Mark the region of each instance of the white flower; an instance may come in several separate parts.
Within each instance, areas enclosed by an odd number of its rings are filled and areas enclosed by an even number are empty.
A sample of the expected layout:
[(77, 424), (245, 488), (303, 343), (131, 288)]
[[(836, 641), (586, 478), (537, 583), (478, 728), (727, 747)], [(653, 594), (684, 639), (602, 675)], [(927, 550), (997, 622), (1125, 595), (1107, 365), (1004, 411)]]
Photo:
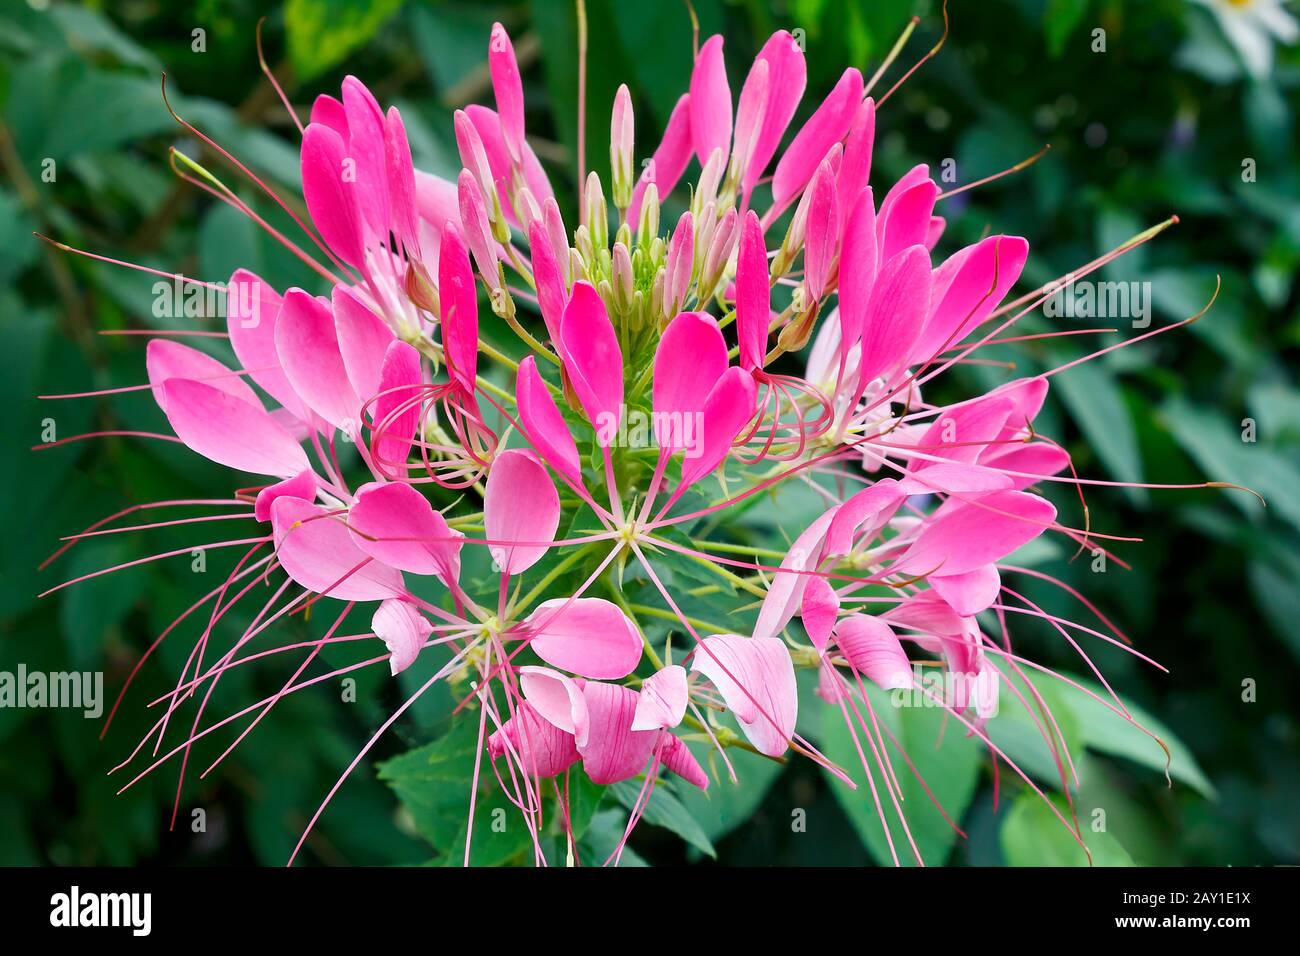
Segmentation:
[(1226, 37), (1237, 50), (1250, 74), (1258, 79), (1267, 75), (1272, 68), (1273, 43), (1293, 44), (1300, 35), (1300, 25), (1294, 17), (1284, 9), (1282, 0), (1196, 0), (1213, 11)]

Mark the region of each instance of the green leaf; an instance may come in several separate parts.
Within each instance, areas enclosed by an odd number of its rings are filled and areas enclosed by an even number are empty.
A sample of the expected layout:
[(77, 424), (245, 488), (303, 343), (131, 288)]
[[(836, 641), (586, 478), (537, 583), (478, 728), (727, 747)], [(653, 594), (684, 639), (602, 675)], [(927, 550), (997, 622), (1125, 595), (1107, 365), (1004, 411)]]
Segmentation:
[[(718, 760), (708, 791), (701, 791), (693, 787), (683, 787), (678, 798), (710, 840), (718, 840), (750, 820), (781, 773), (783, 765), (776, 761), (745, 751), (734, 750), (727, 755), (735, 768), (737, 780), (734, 784)], [(703, 766), (717, 755), (710, 745), (699, 742), (687, 744)]]
[(290, 59), (301, 80), (307, 80), (342, 62), (352, 51), (373, 37), (384, 23), (402, 7), (403, 0), (369, 0), (365, 3), (355, 3), (348, 0), (289, 0), (285, 10), (285, 19)]
[[(1134, 425), (1120, 389), (1111, 373), (1094, 360), (1075, 366), (1054, 380), (1058, 390), (1091, 447), (1101, 459), (1112, 476), (1120, 481), (1141, 482), (1143, 472)], [(1134, 497), (1143, 497), (1136, 489), (1125, 489)]]
[[(710, 840), (695, 818), (687, 809), (669, 790), (666, 784), (659, 782), (653, 789), (641, 817), (641, 822), (667, 829), (715, 860), (716, 852)], [(642, 787), (642, 781), (628, 780), (613, 784), (609, 789), (618, 800), (630, 810), (635, 806)]]
[[(1027, 792), (1018, 797), (1004, 820), (1000, 834), (1003, 853), (1008, 864), (1014, 866), (1085, 866), (1089, 864), (1088, 856), (1073, 835), (1040, 796)], [(1092, 865), (1113, 867), (1134, 865), (1127, 851), (1109, 832), (1092, 830), (1085, 821), (1081, 821), (1082, 838), (1092, 855)], [(1054, 804), (1066, 820), (1071, 820), (1064, 798), (1053, 797)]]
[[(937, 707), (895, 707), (889, 695), (870, 684), (866, 689), (878, 720), (891, 730), (947, 816), (958, 825), (975, 795), (984, 745), (963, 733), (963, 728)], [(852, 777), (859, 788), (854, 791), (827, 770), (822, 771), (836, 797), (871, 855), (882, 865), (894, 862), (882, 823), (862, 769), (862, 761), (845, 722), (837, 708), (826, 708), (822, 712), (821, 744), (824, 754)], [(903, 795), (902, 806), (911, 835), (926, 865), (945, 863), (958, 834), (944, 818), (892, 743), (889, 754)], [(868, 759), (899, 862), (905, 866), (917, 863), (892, 802), (884, 789), (882, 777), (860, 725), (855, 721), (854, 729)], [(870, 717), (864, 711), (863, 716), (870, 728)]]
[(1066, 41), (1077, 26), (1088, 6), (1088, 0), (1048, 0), (1047, 8), (1043, 16), (1044, 31), (1047, 38), (1049, 51), (1053, 58), (1059, 58), (1064, 50)]

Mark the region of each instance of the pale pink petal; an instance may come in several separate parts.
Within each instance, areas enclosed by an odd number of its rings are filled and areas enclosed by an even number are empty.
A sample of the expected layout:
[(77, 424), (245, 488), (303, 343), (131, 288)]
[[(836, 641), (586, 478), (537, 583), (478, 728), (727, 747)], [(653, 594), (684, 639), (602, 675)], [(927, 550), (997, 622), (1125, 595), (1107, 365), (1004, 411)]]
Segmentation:
[[(508, 218), (512, 222), (517, 222), (512, 205), (506, 201), (514, 192), (513, 164), (510, 151), (502, 131), (502, 121), (495, 110), (472, 103), (464, 109), (480, 136)], [(522, 180), (540, 206), (555, 195), (545, 171), (532, 148), (524, 141), (522, 145)]]
[(735, 715), (743, 733), (759, 752), (774, 757), (784, 753), (795, 728), (798, 701), (795, 675), (789, 651), (784, 642), (776, 638), (747, 638), (736, 635), (720, 635), (701, 639), (692, 659), (692, 670), (704, 674), (715, 686)]
[(1014, 484), (1010, 478), (991, 468), (960, 462), (938, 462), (908, 474), (900, 485), (907, 494), (925, 494), (938, 492), (968, 496), (1009, 489)]
[(262, 489), (256, 496), (254, 510), (255, 519), (260, 522), (270, 520), (272, 506), (275, 500), (282, 496), (294, 497), (309, 501), (314, 500), (317, 480), (311, 469), (307, 469), (291, 477)]
[(400, 244), (418, 256), (420, 251), (419, 234), (419, 210), (412, 159), (404, 124), (396, 107), (389, 107), (385, 124), (385, 154), (392, 229)]
[(649, 730), (675, 727), (682, 721), (688, 701), (687, 671), (679, 665), (671, 664), (660, 669), (642, 682), (634, 720), (632, 724), (632, 730)]
[(163, 406), (167, 418), (179, 438), (193, 451), (220, 464), (250, 473), (285, 478), (310, 468), (308, 459), (299, 443), (259, 405), (252, 405), (213, 386), (184, 379), (173, 378), (163, 384)]
[(291, 579), (311, 592), (346, 601), (372, 601), (402, 596), (405, 591), (400, 571), (371, 559), (354, 544), (350, 532), (340, 517), (330, 516), (330, 509), (297, 498), (283, 496), (276, 499), (271, 508), (271, 518), (277, 558), (281, 566)]
[(165, 339), (151, 339), (146, 350), (146, 368), (154, 399), (165, 412), (165, 396), (161, 386), (167, 379), (176, 378), (200, 381), (247, 403), (262, 408), (261, 401), (242, 376), (231, 370), (214, 357), (183, 344)]
[(355, 436), (359, 432), (360, 401), (348, 377), (341, 354), (330, 305), (294, 287), (286, 292), (275, 332), (276, 351), (289, 382), (307, 406), (332, 426)]
[(1050, 476), (1062, 472), (1069, 466), (1070, 460), (1068, 453), (1059, 446), (1044, 442), (1033, 442), (1028, 444), (1010, 446), (1004, 450), (990, 449), (993, 454), (986, 455), (982, 460), (987, 467), (1022, 474), (1008, 476), (1013, 488), (1021, 490), (1039, 480), (1040, 476)]
[(589, 420), (597, 430), (598, 440), (607, 445), (612, 441), (620, 420), (623, 397), (623, 360), (616, 333), (606, 311), (604, 303), (594, 288), (588, 282), (576, 282), (561, 321), (561, 348), (572, 385)]
[(560, 327), (568, 296), (561, 267), (556, 257), (555, 251), (549, 240), (546, 225), (542, 219), (531, 222), (529, 233), (532, 269), (541, 313), (551, 341), (559, 341)]
[(460, 226), (458, 200), (456, 184), (416, 169), (415, 174), (416, 201), (421, 223), (421, 250), (426, 262), (436, 262), (439, 258), (442, 232), (448, 221)]
[(350, 182), (344, 178), (354, 169), (343, 140), (335, 129), (313, 123), (306, 126), (301, 145), (301, 171), (304, 197), (313, 224), (331, 250), (346, 263), (359, 269), (364, 266), (362, 215), (358, 208), (354, 191), (355, 173)]
[(612, 680), (624, 677), (636, 667), (642, 652), (642, 641), (634, 624), (615, 604), (600, 598), (557, 598), (540, 603), (523, 623), (522, 633), (529, 637), (531, 649), (550, 665), (595, 680)]
[(728, 367), (728, 349), (716, 319), (706, 313), (684, 312), (678, 314), (666, 327), (658, 344), (654, 362), (652, 397), (656, 440), (661, 448), (671, 454), (699, 443), (704, 410), (710, 391)]
[(458, 579), (463, 534), (449, 527), (441, 514), (433, 508), (429, 500), (412, 486), (404, 483), (372, 483), (361, 486), (348, 516), (348, 522), (356, 547), (369, 556), (401, 570), (423, 575), (436, 575), (447, 585)]
[(880, 618), (855, 613), (841, 622), (836, 632), (836, 642), (844, 656), (855, 670), (863, 674), (883, 689), (911, 688), (913, 681), (911, 664), (892, 628)]
[(837, 508), (831, 508), (816, 519), (798, 536), (787, 553), (774, 577), (761, 605), (754, 632), (755, 639), (773, 637), (780, 632), (799, 610), (805, 588), (812, 575), (798, 572), (815, 571), (819, 562), (827, 533), (835, 517)]
[(376, 636), (381, 639), (390, 652), (390, 671), (394, 676), (412, 664), (432, 631), (432, 624), (416, 610), (414, 606), (402, 600), (390, 599), (382, 602), (372, 617), (371, 627)]
[(732, 103), (723, 54), (723, 38), (718, 34), (707, 40), (700, 49), (693, 70), (689, 88), (691, 133), (695, 154), (703, 166), (716, 148), (720, 150), (725, 160), (728, 155), (732, 133)]
[(542, 717), (558, 728), (574, 735), (578, 746), (586, 745), (589, 719), (581, 683), (554, 669), (530, 665), (519, 668), (520, 687), (528, 701)]
[[(821, 160), (832, 146), (845, 138), (862, 101), (863, 77), (857, 69), (850, 67), (845, 71), (836, 85), (800, 129), (784, 152), (774, 172), (772, 184), (773, 204), (782, 208), (807, 185)], [(844, 176), (843, 164), (840, 176)]]
[(509, 448), (495, 457), (490, 466), (484, 499), (485, 530), (495, 565), (507, 575), (520, 573), (533, 565), (546, 553), (558, 527), (560, 508), (559, 498), (553, 483), (545, 468), (528, 451)]
[(559, 409), (536, 368), (535, 356), (530, 354), (520, 363), (516, 384), (516, 399), (521, 429), (529, 441), (548, 464), (575, 485), (581, 485), (581, 462), (575, 441)]

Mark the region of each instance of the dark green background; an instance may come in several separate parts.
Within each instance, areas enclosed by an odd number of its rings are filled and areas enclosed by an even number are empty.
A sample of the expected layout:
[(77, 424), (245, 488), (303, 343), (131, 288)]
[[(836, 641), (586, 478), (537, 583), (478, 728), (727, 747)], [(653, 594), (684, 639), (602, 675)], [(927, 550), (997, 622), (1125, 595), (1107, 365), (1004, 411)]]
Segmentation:
[[(944, 252), (991, 229), (1029, 238), (1028, 281), (1045, 282), (1175, 212), (1182, 224), (1107, 270), (1106, 278), (1150, 281), (1157, 326), (1196, 312), (1223, 276), (1216, 308), (1194, 326), (1060, 376), (1038, 428), (1067, 442), (1082, 475), (1157, 482), (1234, 481), (1255, 487), (1269, 503), (1224, 491), (1090, 492), (1092, 527), (1146, 539), (1120, 548), (1133, 570), (1091, 574), (1087, 560), (1053, 562), (1173, 673), (1162, 675), (1117, 652), (1096, 655), (1109, 677), (1189, 749), (1213, 787), (1166, 786), (1157, 770), (1102, 746), (1088, 756), (1126, 857), (1145, 864), (1300, 863), (1300, 750), (1295, 689), (1300, 673), (1300, 398), (1294, 390), (1300, 221), (1295, 114), (1300, 58), (1282, 49), (1271, 76), (1251, 79), (1206, 8), (1183, 0), (992, 0), (952, 3), (949, 43), (880, 112), (873, 183), (878, 191), (916, 162), (955, 159), (960, 183), (1006, 167), (1051, 142), (1053, 152), (1030, 170), (949, 203)], [(49, 417), (63, 436), (98, 428), (157, 429), (162, 420), (147, 394), (43, 404), (33, 396), (143, 382), (143, 339), (99, 337), (95, 330), (149, 325), (150, 279), (43, 248), (32, 231), (163, 269), (220, 281), (244, 264), (282, 286), (307, 281), (298, 265), (242, 219), (176, 179), (166, 166), (169, 143), (219, 166), (172, 122), (158, 95), (162, 69), (179, 110), (285, 190), (297, 191), (296, 136), (257, 67), (253, 25), (266, 12), (266, 51), (300, 107), (353, 71), (403, 113), (419, 166), (446, 175), (456, 169), (451, 110), (490, 97), (484, 62), (491, 21), (506, 22), (523, 60), (530, 130), (571, 220), (576, 73), (573, 6), (564, 0), (493, 4), (295, 0), (268, 11), (251, 2), (121, 2), (31, 8), (13, 1), (0, 10), (0, 88), (4, 127), (0, 200), (0, 378), (6, 412), (1, 477), (0, 669), (104, 669), (110, 700), (140, 651), (176, 613), (217, 582), (223, 557), (197, 577), (184, 557), (113, 576), (37, 601), (36, 593), (69, 576), (191, 543), (195, 533), (170, 529), (85, 544), (44, 574), (35, 568), (64, 535), (133, 502), (224, 493), (229, 475), (174, 446), (112, 438), (31, 454)], [(147, 727), (145, 703), (165, 690), (184, 659), (179, 642), (151, 662), (104, 743), (97, 724), (68, 711), (0, 711), (0, 863), (282, 863), (315, 806), (368, 733), (403, 697), (381, 673), (361, 682), (358, 704), (342, 704), (335, 686), (285, 699), (220, 770), (200, 783), (195, 752), (176, 832), (166, 831), (177, 773), (172, 765), (121, 798), (105, 774)], [(804, 29), (810, 70), (803, 116), (849, 64), (870, 72), (913, 12), (924, 20), (887, 83), (939, 37), (936, 3), (826, 0), (699, 2), (703, 33), (723, 30), (734, 92), (761, 40), (774, 28)], [(814, 767), (754, 770), (743, 796), (696, 812), (722, 864), (879, 862), (879, 841), (866, 840)], [(613, 89), (623, 80), (633, 88), (642, 156), (690, 76), (690, 32), (684, 5), (591, 0), (589, 161), (603, 170)], [(368, 760), (335, 800), (305, 858), (325, 864), (419, 862), (434, 856)], [(1003, 769), (1003, 811), (993, 815), (989, 773), (972, 792), (952, 864), (1050, 860), (1052, 838)], [(376, 753), (387, 758), (440, 736), (449, 694), (422, 705)], [(632, 847), (650, 863), (709, 859), (667, 831), (690, 829), (670, 819), (639, 830)], [(213, 701), (223, 714), (274, 691), (290, 672), (273, 668), (229, 675)], [(1025, 375), (1082, 354), (1064, 340), (1003, 350)], [(1027, 644), (1038, 659), (1079, 669), (1048, 631)], [(954, 396), (1006, 373), (968, 368)], [(616, 827), (618, 803), (607, 796), (597, 820)], [(793, 809), (807, 810), (807, 832), (791, 832)], [(1244, 418), (1255, 420), (1258, 442), (1239, 440)], [(190, 832), (195, 807), (207, 813), (206, 833)], [(1071, 321), (1033, 319), (1024, 329), (1042, 331)], [(1105, 29), (1106, 52), (1092, 52), (1094, 29)], [(1037, 601), (1062, 609), (1051, 593), (1028, 588)], [(1256, 182), (1242, 182), (1244, 159), (1255, 160)], [(41, 180), (44, 160), (54, 160), (55, 182)], [(1255, 681), (1256, 701), (1242, 701), (1245, 680)]]

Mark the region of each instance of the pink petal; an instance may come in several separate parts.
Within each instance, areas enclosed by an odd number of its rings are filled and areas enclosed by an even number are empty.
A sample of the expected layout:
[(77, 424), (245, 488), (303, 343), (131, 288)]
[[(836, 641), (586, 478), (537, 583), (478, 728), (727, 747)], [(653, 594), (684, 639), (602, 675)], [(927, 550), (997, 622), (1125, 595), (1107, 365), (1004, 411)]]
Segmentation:
[(345, 171), (352, 169), (344, 142), (336, 130), (312, 122), (304, 131), (301, 148), (301, 171), (304, 197), (312, 222), (330, 249), (346, 263), (356, 268), (364, 268), (362, 219), (353, 189), (355, 182), (344, 181)]
[(307, 457), (298, 442), (259, 405), (251, 405), (213, 386), (183, 379), (170, 379), (163, 384), (163, 405), (166, 416), (177, 435), (191, 450), (220, 464), (250, 473), (285, 478), (310, 468)]
[(679, 665), (671, 664), (662, 668), (642, 682), (632, 730), (649, 730), (675, 727), (681, 722), (686, 710), (688, 699), (687, 671)]
[[(482, 105), (472, 104), (464, 109), (481, 138), (508, 220), (517, 222), (512, 206), (505, 200), (514, 194), (513, 164), (510, 150), (502, 131), (502, 121), (496, 112)], [(523, 181), (539, 205), (543, 205), (547, 199), (553, 198), (554, 193), (545, 172), (532, 148), (524, 141), (522, 145), (522, 169)]]
[(411, 344), (394, 339), (389, 345), (381, 363), (378, 395), (371, 408), (371, 417), (379, 436), (375, 452), (376, 464), (380, 469), (397, 470), (407, 460), (419, 423), (422, 405), (420, 398), (424, 386), (419, 352)]
[(922, 330), (929, 304), (930, 290), (930, 259), (923, 246), (913, 245), (893, 258), (885, 261), (875, 282), (862, 336), (862, 380), (868, 381), (897, 369), (906, 360)]
[(256, 496), (254, 515), (256, 520), (261, 522), (270, 520), (272, 506), (275, 500), (282, 496), (292, 497), (310, 501), (314, 500), (317, 480), (311, 469), (307, 469), (291, 477), (262, 489)]
[(874, 537), (896, 512), (906, 496), (905, 489), (894, 479), (885, 478), (877, 481), (869, 487), (853, 495), (837, 509), (826, 536), (825, 554), (841, 556), (849, 554), (853, 548), (855, 538), (861, 536), (868, 540)]
[(782, 30), (773, 34), (764, 45), (755, 60), (755, 68), (760, 63), (766, 63), (768, 88), (761, 126), (749, 162), (742, 172), (742, 185), (747, 195), (767, 168), (798, 106), (806, 86), (806, 63), (802, 48), (789, 32)]
[(798, 536), (781, 562), (780, 569), (775, 574), (760, 609), (754, 632), (755, 638), (770, 638), (780, 633), (800, 607), (804, 590), (813, 575), (796, 572), (815, 571), (819, 562), (827, 533), (835, 517), (837, 509), (831, 508), (816, 519)]
[(868, 317), (872, 292), (875, 285), (879, 263), (876, 235), (876, 224), (873, 193), (868, 186), (862, 190), (850, 212), (843, 236), (838, 288), (843, 349), (851, 349), (860, 339)]
[(441, 514), (435, 510), (425, 496), (408, 484), (371, 482), (359, 488), (348, 518), (353, 542), (359, 550), (381, 562), (401, 570), (423, 575), (437, 575), (447, 586), (458, 579), (463, 534), (450, 528)]
[(814, 576), (808, 581), (803, 594), (801, 609), (801, 618), (805, 628), (814, 646), (819, 650), (824, 649), (834, 629), (840, 606), (839, 597), (834, 588), (824, 577)]
[(746, 213), (739, 245), (736, 276), (736, 324), (740, 349), (739, 358), (740, 366), (750, 371), (764, 367), (770, 317), (770, 278), (762, 227), (759, 218), (752, 209)]
[(495, 760), (511, 752), (517, 755), (528, 776), (543, 778), (551, 777), (563, 772), (579, 760), (579, 755), (572, 735), (557, 728), (539, 715), (528, 702), (524, 700), (516, 709), (515, 714), (488, 738), (489, 755)]
[(529, 235), (532, 268), (537, 292), (539, 307), (551, 341), (559, 341), (561, 320), (567, 301), (567, 293), (562, 270), (549, 239), (545, 223), (539, 219), (530, 224)]
[(882, 261), (888, 260), (914, 244), (928, 249), (931, 224), (931, 214), (939, 191), (936, 184), (926, 178), (900, 193), (890, 192), (882, 202), (877, 222), (877, 237), (879, 245), (879, 254)]
[(554, 726), (575, 736), (575, 741), (580, 747), (587, 743), (589, 720), (586, 702), (580, 683), (560, 672), (550, 668), (535, 666), (524, 666), (519, 669), (520, 688), (528, 701), (540, 715)]
[(1055, 520), (1056, 510), (1047, 500), (1024, 492), (1004, 490), (961, 505), (944, 515), (927, 523), (916, 540), (892, 569), (897, 573), (936, 573), (946, 576), (959, 575), (1000, 559), (1041, 534)]
[(416, 169), (415, 174), (416, 201), (421, 222), (421, 249), (426, 261), (437, 261), (440, 254), (441, 235), (448, 221), (460, 226), (458, 198), (456, 184)]
[(728, 368), (717, 381), (705, 400), (699, 427), (700, 433), (699, 454), (694, 456), (689, 453), (683, 458), (681, 478), (683, 486), (688, 486), (713, 472), (729, 454), (734, 440), (753, 418), (756, 409), (757, 387), (751, 373), (737, 366)]
[(677, 315), (664, 330), (655, 354), (652, 390), (655, 434), (660, 447), (670, 454), (697, 445), (701, 437), (700, 426), (709, 392), (728, 367), (727, 346), (716, 320), (706, 313), (684, 312)]
[(546, 553), (558, 527), (560, 512), (559, 498), (552, 481), (545, 469), (528, 451), (509, 448), (495, 457), (490, 466), (484, 499), (485, 530), (495, 565), (507, 575), (517, 574), (532, 566)]
[(283, 300), (268, 283), (249, 271), (241, 269), (233, 273), (227, 288), (227, 327), (232, 347), (242, 367), (248, 370), (250, 378), (283, 407), (300, 419), (307, 420), (314, 418), (285, 376), (275, 346), (275, 331)]
[(311, 592), (346, 601), (369, 601), (400, 597), (405, 591), (401, 574), (393, 568), (371, 559), (354, 544), (349, 530), (340, 518), (329, 516), (331, 510), (297, 498), (280, 496), (272, 505), (271, 518), (277, 557), (282, 567), (291, 579)]
[(840, 231), (838, 201), (833, 165), (829, 157), (821, 162), (811, 184), (805, 239), (805, 281), (809, 294), (819, 301), (825, 291), (839, 242)]
[(345, 108), (339, 100), (326, 94), (319, 94), (313, 103), (310, 115), (310, 123), (315, 124), (319, 123), (332, 129), (346, 142), (350, 136)]
[(797, 690), (793, 666), (786, 643), (776, 638), (747, 638), (736, 635), (720, 635), (702, 639), (692, 659), (692, 670), (701, 672), (713, 683), (735, 715), (744, 734), (759, 752), (769, 756), (778, 756), (784, 752), (794, 731), (797, 715)]
[[(1014, 409), (1014, 398), (992, 392), (978, 399), (944, 409), (923, 434), (916, 444), (927, 456), (947, 458), (955, 462), (973, 463), (986, 451), (1003, 430), (1008, 417)], [(918, 472), (938, 465), (925, 461), (918, 461), (912, 470)]]
[(689, 90), (691, 135), (695, 153), (701, 164), (706, 163), (715, 149), (721, 150), (724, 161), (728, 155), (732, 133), (732, 103), (723, 54), (723, 38), (718, 34), (707, 40), (700, 50), (693, 69)]
[(328, 305), (297, 287), (286, 292), (275, 332), (276, 349), (288, 380), (307, 406), (333, 427), (355, 436), (359, 432), (360, 401), (348, 377), (340, 351), (332, 313)]
[(940, 462), (934, 463), (907, 475), (900, 485), (907, 494), (924, 494), (940, 492), (950, 494), (973, 495), (1009, 489), (1014, 484), (1010, 478), (991, 468), (959, 462)]
[(412, 158), (404, 125), (397, 107), (389, 107), (385, 125), (385, 145), (386, 171), (391, 209), (391, 226), (400, 244), (417, 255), (420, 251), (419, 234), (419, 211)]
[(867, 189), (872, 160), (875, 125), (875, 102), (869, 96), (858, 109), (850, 128), (839, 173), (838, 186), (842, 208), (852, 208), (862, 190)]
[(463, 237), (457, 227), (449, 224), (444, 230), (439, 257), (438, 282), (444, 349), (448, 372), (466, 393), (473, 394), (476, 377), (478, 340), (477, 288)]
[(680, 738), (665, 732), (659, 738), (659, 757), (665, 767), (701, 790), (707, 791), (709, 782), (707, 775), (687, 746)]
[(590, 728), (587, 741), (579, 750), (582, 756), (584, 770), (593, 782), (599, 785), (611, 784), (634, 777), (644, 771), (659, 735), (659, 731), (632, 731), (631, 726), (635, 714), (638, 694), (625, 686), (591, 681), (582, 688), (590, 717)]
[[(811, 179), (818, 165), (829, 149), (846, 136), (862, 102), (863, 78), (857, 69), (850, 67), (842, 75), (836, 85), (800, 129), (784, 152), (774, 172), (772, 187), (774, 207), (783, 207), (802, 191)], [(840, 176), (844, 176), (843, 165)]]
[(642, 651), (642, 642), (636, 627), (616, 605), (599, 598), (558, 598), (542, 602), (523, 623), (523, 633), (530, 637), (530, 647), (543, 660), (555, 667), (595, 680), (611, 680), (626, 677), (639, 663)]
[(984, 457), (984, 464), (989, 468), (1022, 473), (1029, 476), (1013, 475), (1008, 476), (1013, 488), (1020, 490), (1036, 482), (1040, 476), (1050, 476), (1060, 473), (1069, 466), (1070, 460), (1068, 453), (1058, 446), (1044, 442), (1034, 442), (1010, 447), (1006, 451), (989, 450), (995, 453)]
[(663, 138), (653, 154), (651, 162), (643, 172), (637, 182), (628, 215), (629, 222), (638, 223), (642, 198), (649, 182), (654, 181), (661, 200), (672, 192), (684, 172), (692, 154), (692, 139), (689, 100), (689, 94), (683, 94), (674, 106), (665, 129)]
[(177, 378), (203, 382), (251, 405), (261, 408), (262, 402), (240, 375), (228, 368), (214, 357), (183, 344), (165, 339), (151, 339), (146, 350), (146, 367), (155, 400), (165, 412), (165, 396), (161, 386), (168, 379)]
[(960, 615), (972, 616), (986, 609), (997, 600), (1001, 585), (999, 572), (994, 565), (989, 564), (961, 574), (948, 576), (931, 575), (927, 580), (936, 593)]
[(579, 281), (574, 284), (571, 297), (561, 319), (561, 348), (572, 385), (589, 420), (597, 430), (597, 435), (602, 444), (608, 445), (617, 429), (621, 416), (623, 397), (623, 359), (615, 331), (600, 297), (590, 283)]
[(493, 25), (489, 47), (489, 68), (503, 135), (511, 156), (517, 164), (523, 157), (525, 126), (523, 93), (519, 69), (512, 42), (504, 27), (498, 22)]
[(911, 687), (913, 683), (912, 666), (897, 637), (889, 624), (879, 618), (856, 613), (841, 621), (836, 632), (836, 642), (844, 656), (855, 670), (865, 675), (884, 690)]
[(931, 313), (924, 332), (914, 351), (915, 361), (927, 361), (937, 353), (959, 344), (995, 310), (1020, 276), (1027, 258), (1028, 244), (1023, 238), (1011, 236), (991, 236), (955, 253), (935, 269)]
[(347, 376), (355, 393), (363, 404), (373, 398), (378, 391), (384, 358), (389, 346), (395, 339), (394, 334), (385, 322), (367, 306), (352, 290), (340, 285), (334, 287), (332, 296), (335, 330), (340, 353)]
[(349, 136), (346, 144), (349, 158), (355, 163), (355, 181), (352, 185), (357, 206), (373, 237), (383, 242), (388, 240), (390, 212), (386, 155), (386, 127), (384, 114), (375, 98), (360, 80), (349, 74), (342, 83), (343, 104), (348, 118)]
[(581, 463), (576, 444), (560, 411), (536, 368), (535, 356), (530, 354), (520, 363), (516, 385), (516, 399), (521, 429), (529, 441), (548, 464), (575, 485), (581, 486)]
[(371, 627), (376, 636), (381, 639), (391, 653), (390, 669), (393, 676), (410, 666), (415, 660), (432, 630), (432, 624), (416, 610), (414, 606), (402, 600), (390, 599), (382, 602), (372, 617)]
[(747, 182), (768, 101), (769, 87), (769, 67), (766, 61), (756, 59), (741, 90), (736, 116), (733, 151), (733, 162), (746, 173), (742, 179), (742, 187), (748, 196)]

